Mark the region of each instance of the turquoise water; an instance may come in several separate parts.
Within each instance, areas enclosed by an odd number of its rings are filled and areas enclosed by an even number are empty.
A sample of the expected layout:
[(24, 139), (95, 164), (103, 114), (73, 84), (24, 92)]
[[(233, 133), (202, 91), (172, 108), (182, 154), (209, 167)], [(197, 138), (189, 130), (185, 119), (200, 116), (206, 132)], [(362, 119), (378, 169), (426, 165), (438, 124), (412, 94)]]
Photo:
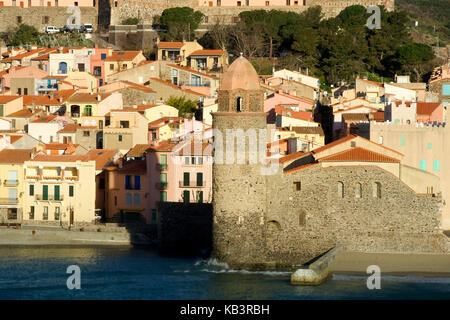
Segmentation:
[[(382, 277), (380, 290), (368, 290), (366, 286), (366, 277), (356, 276), (336, 275), (318, 287), (305, 287), (291, 286), (289, 281), (290, 273), (280, 272), (253, 272), (228, 270), (223, 265), (211, 262), (206, 264), (199, 259), (189, 259), (161, 257), (155, 252), (146, 249), (90, 247), (86, 248), (51, 248), (47, 247), (29, 248), (21, 248), (1, 247), (0, 252), (0, 299), (450, 299), (450, 278), (395, 277), (389, 276)], [(66, 284), (67, 277), (66, 270), (68, 265), (79, 265), (81, 272), (81, 290), (68, 290)]]

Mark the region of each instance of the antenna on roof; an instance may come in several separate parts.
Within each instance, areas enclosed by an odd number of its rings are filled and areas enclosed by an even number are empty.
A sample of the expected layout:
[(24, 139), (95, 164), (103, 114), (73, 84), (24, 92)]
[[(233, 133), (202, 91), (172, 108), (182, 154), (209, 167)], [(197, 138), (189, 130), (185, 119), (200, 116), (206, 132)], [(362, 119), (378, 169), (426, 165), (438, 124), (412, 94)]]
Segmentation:
[(244, 56), (243, 55), (243, 52), (240, 52), (240, 57)]

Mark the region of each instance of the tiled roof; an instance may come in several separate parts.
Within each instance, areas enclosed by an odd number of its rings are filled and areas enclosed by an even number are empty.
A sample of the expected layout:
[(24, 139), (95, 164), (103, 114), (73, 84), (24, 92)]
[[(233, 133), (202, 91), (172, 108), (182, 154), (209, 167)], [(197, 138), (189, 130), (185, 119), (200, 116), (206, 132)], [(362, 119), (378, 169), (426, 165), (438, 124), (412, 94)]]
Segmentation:
[(31, 154), (32, 156), (33, 149), (3, 149), (0, 153), (0, 163), (23, 163), (23, 162), (31, 159)]
[(206, 56), (221, 55), (225, 54), (225, 51), (219, 50), (210, 50), (204, 49), (206, 50), (197, 50), (191, 53), (190, 56)]
[(62, 102), (66, 101), (68, 99), (78, 91), (71, 89), (66, 89), (64, 90), (60, 90), (54, 91), (50, 94), (48, 95), (52, 98), (57, 100), (60, 99), (61, 99)]
[(130, 61), (136, 58), (141, 52), (142, 51), (114, 51), (111, 56), (106, 57), (105, 61)]
[(369, 114), (367, 113), (347, 113), (342, 115), (344, 121), (369, 121)]
[(180, 87), (176, 85), (175, 85), (169, 81), (167, 81), (157, 78), (150, 78), (150, 80), (155, 81), (160, 83), (171, 87), (175, 89), (190, 93), (198, 96), (202, 96), (204, 95), (197, 92), (193, 91), (189, 89), (183, 89)]
[(383, 84), (379, 82), (372, 81), (363, 79), (357, 79), (368, 83), (379, 87), (383, 87)]
[(311, 112), (307, 111), (294, 111), (288, 108), (284, 108), (276, 105), (275, 109), (275, 113), (280, 114), (283, 116), (289, 117), (301, 120), (307, 121), (314, 122), (313, 116), (312, 116)]
[(27, 118), (32, 117), (35, 113), (31, 112), (33, 111), (27, 108), (23, 108), (25, 109), (20, 110), (8, 115), (8, 117), (22, 117)]
[(26, 105), (58, 105), (62, 104), (58, 100), (46, 95), (45, 96), (33, 95), (24, 95), (23, 98), (23, 104)]
[(145, 144), (137, 144), (125, 155), (128, 157), (143, 157), (146, 151), (150, 149), (151, 147), (151, 145)]
[(140, 160), (135, 160), (131, 161), (127, 161), (123, 162), (122, 167), (117, 168), (117, 171), (122, 174), (146, 174), (146, 161)]
[(67, 124), (64, 128), (58, 131), (58, 133), (75, 133), (78, 128), (80, 128), (80, 125), (78, 124)]
[(96, 103), (101, 102), (97, 100), (98, 96), (100, 96), (100, 99), (103, 100), (111, 95), (111, 93), (101, 93), (97, 94), (83, 93), (77, 93), (72, 96), (69, 99), (70, 102), (81, 103), (87, 102), (88, 103)]
[(417, 114), (420, 115), (430, 115), (442, 104), (439, 102), (434, 103), (430, 102), (417, 102)]
[(0, 103), (8, 103), (21, 97), (19, 96), (4, 95), (0, 95)]
[(32, 121), (32, 123), (48, 123), (55, 119), (57, 117), (53, 115), (47, 115), (49, 116), (45, 116), (39, 117)]
[(206, 142), (196, 141), (191, 141), (176, 150), (179, 151), (178, 155), (182, 156), (186, 155), (190, 156), (191, 155), (196, 155), (211, 156), (213, 153), (212, 144)]
[(118, 151), (117, 150), (95, 149), (91, 149), (87, 154), (83, 155), (36, 155), (33, 161), (52, 162), (64, 162), (87, 161), (96, 161), (96, 169), (99, 170), (103, 169), (112, 159)]
[(278, 159), (278, 162), (281, 163), (282, 163), (293, 160), (300, 158), (301, 158), (306, 155), (311, 153), (305, 153), (301, 151), (299, 151), (290, 154)]
[(369, 162), (382, 162), (399, 163), (400, 160), (375, 152), (362, 148), (358, 147), (354, 147), (349, 149), (327, 156), (318, 160), (321, 162), (334, 161), (348, 161)]
[(370, 109), (374, 111), (378, 111), (378, 109), (368, 106), (364, 105), (358, 105), (356, 106), (350, 107), (342, 110), (338, 110), (333, 112), (334, 114), (344, 112), (361, 108), (366, 108)]
[(311, 167), (321, 164), (319, 163), (311, 163), (303, 165), (287, 170), (286, 170), (282, 173), (287, 174), (292, 173), (298, 171)]
[(149, 151), (158, 152), (169, 152), (176, 148), (180, 146), (180, 143), (178, 142), (171, 141), (170, 139), (159, 142), (158, 144), (151, 146), (151, 149), (150, 147)]
[(55, 142), (50, 142), (52, 143), (45, 144), (45, 149), (50, 150), (66, 150), (69, 146), (73, 146), (76, 147), (80, 145), (76, 144), (67, 144)]
[(181, 117), (163, 117), (161, 118), (156, 120), (149, 123), (148, 124), (148, 128), (157, 128), (163, 125), (172, 121), (172, 123), (179, 123), (183, 121), (183, 118)]
[(324, 133), (322, 127), (318, 126), (316, 127), (292, 127), (292, 131), (294, 131), (299, 134), (317, 134), (321, 136), (324, 136)]
[(384, 111), (376, 111), (378, 112), (373, 112), (371, 113), (372, 119), (373, 120), (379, 122), (384, 122)]
[(46, 49), (40, 48), (39, 49), (33, 50), (29, 52), (24, 53), (16, 55), (17, 56), (10, 57), (6, 59), (1, 60), (1, 62), (9, 62), (15, 60), (20, 60), (24, 58), (28, 57), (34, 54), (39, 54), (37, 53), (42, 52)]
[(164, 42), (162, 41), (158, 43), (158, 48), (180, 48), (184, 46), (183, 42)]
[(327, 144), (326, 145), (313, 150), (312, 153), (315, 154), (319, 153), (333, 147), (351, 140), (356, 138), (357, 137), (353, 135), (349, 135), (340, 139)]

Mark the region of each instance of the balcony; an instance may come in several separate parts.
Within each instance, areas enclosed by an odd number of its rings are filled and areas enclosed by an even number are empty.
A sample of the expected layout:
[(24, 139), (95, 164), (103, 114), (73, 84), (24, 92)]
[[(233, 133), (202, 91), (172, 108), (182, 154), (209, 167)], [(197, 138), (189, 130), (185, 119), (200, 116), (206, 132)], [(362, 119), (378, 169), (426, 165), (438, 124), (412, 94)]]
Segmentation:
[(166, 164), (156, 164), (156, 170), (163, 171), (163, 170), (167, 170), (168, 165)]
[(7, 187), (13, 187), (18, 186), (18, 180), (4, 180), (4, 186)]
[(43, 175), (42, 180), (62, 180), (62, 176), (44, 176)]
[(54, 195), (48, 195), (44, 200), (44, 196), (42, 195), (35, 195), (35, 200), (38, 201), (62, 201), (64, 200), (64, 196), (63, 195), (59, 195), (59, 197), (55, 197)]
[(187, 182), (183, 181), (179, 181), (179, 187), (182, 188), (201, 188), (206, 186), (206, 181), (202, 181), (202, 183), (200, 186), (199, 183), (196, 181), (191, 181)]
[(18, 198), (0, 198), (0, 204), (4, 205), (7, 204), (18, 204)]
[(184, 84), (185, 86), (196, 87), (209, 87), (211, 86), (210, 83), (203, 84), (197, 83), (192, 83), (190, 84)]
[(155, 187), (160, 190), (164, 190), (167, 189), (168, 185), (168, 183), (166, 182), (159, 182), (155, 184)]

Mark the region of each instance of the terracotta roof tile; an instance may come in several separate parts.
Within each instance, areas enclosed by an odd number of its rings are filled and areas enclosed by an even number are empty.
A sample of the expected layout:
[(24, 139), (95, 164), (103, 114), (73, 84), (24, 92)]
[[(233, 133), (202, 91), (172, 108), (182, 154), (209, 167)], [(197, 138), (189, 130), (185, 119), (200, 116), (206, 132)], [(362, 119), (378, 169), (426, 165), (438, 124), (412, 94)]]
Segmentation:
[(144, 153), (151, 148), (151, 145), (145, 144), (137, 144), (125, 155), (128, 157), (142, 157), (146, 154)]
[(208, 56), (217, 55), (221, 55), (225, 54), (225, 51), (219, 50), (211, 50), (205, 49), (203, 50), (197, 50), (191, 53), (190, 56)]
[(301, 158), (306, 155), (311, 153), (305, 153), (301, 151), (299, 151), (290, 154), (278, 159), (278, 162), (281, 163), (282, 163), (293, 160), (300, 158)]
[(32, 121), (32, 123), (48, 123), (55, 119), (57, 117), (53, 115), (47, 115), (49, 116), (45, 116), (39, 117)]
[(400, 160), (375, 152), (363, 148), (357, 147), (352, 148), (348, 149), (335, 154), (330, 155), (326, 157), (317, 160), (321, 162), (334, 161), (347, 161), (370, 162), (382, 162), (399, 163)]
[(30, 160), (32, 155), (33, 149), (5, 149), (1, 151), (0, 152), (0, 163), (24, 163), (24, 161)]
[(136, 58), (141, 52), (142, 51), (114, 51), (111, 56), (106, 57), (105, 61), (130, 61)]
[(180, 48), (184, 46), (183, 42), (166, 42), (162, 41), (158, 43), (158, 48)]
[(282, 173), (287, 174), (292, 173), (298, 171), (315, 166), (321, 164), (319, 163), (309, 163), (311, 164), (307, 164), (296, 167), (285, 171)]
[(205, 74), (207, 73), (200, 72), (196, 70), (192, 69), (188, 67), (181, 66), (173, 64), (168, 64), (169, 67), (175, 68), (181, 70), (182, 70), (195, 74), (205, 77), (216, 79), (216, 77), (211, 75)]
[(442, 104), (439, 102), (434, 103), (430, 102), (417, 102), (417, 114), (420, 115), (430, 115)]
[(17, 99), (21, 97), (19, 96), (4, 95), (0, 95), (0, 103), (8, 103)]

